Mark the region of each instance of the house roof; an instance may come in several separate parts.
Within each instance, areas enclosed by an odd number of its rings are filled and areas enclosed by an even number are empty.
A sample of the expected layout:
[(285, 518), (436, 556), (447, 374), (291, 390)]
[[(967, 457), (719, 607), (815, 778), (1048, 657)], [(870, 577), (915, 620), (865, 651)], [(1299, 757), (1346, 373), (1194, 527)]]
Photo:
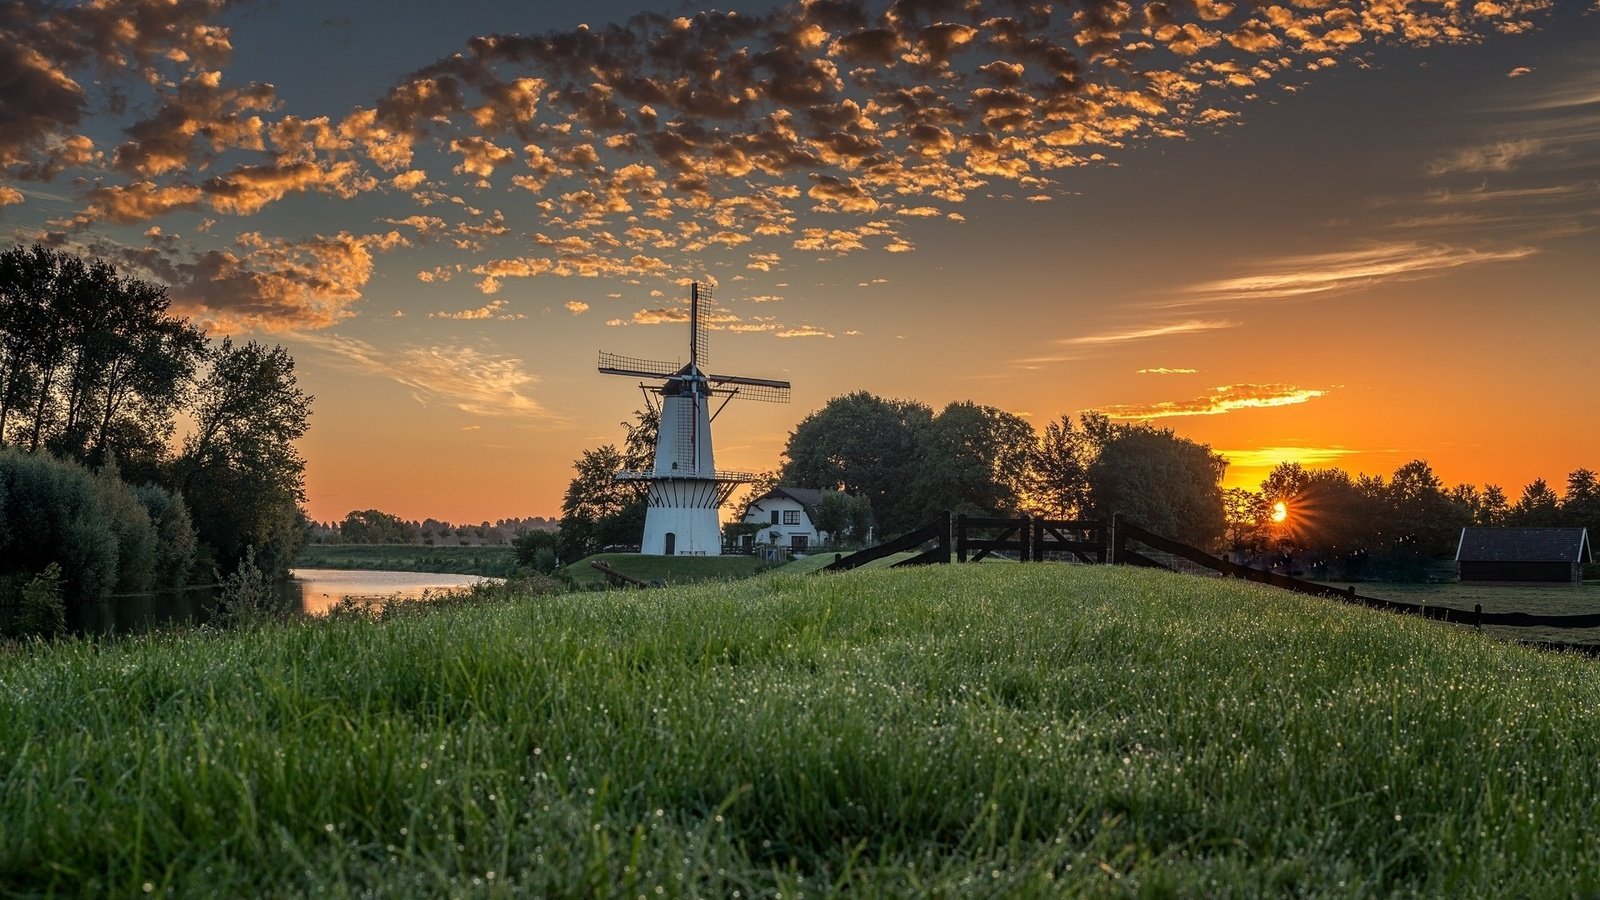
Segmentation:
[(1592, 551), (1586, 528), (1503, 528), (1469, 527), (1464, 528), (1458, 545), (1457, 560), (1480, 562), (1577, 562), (1592, 561)]
[(773, 488), (752, 502), (751, 506), (759, 508), (761, 502), (770, 498), (786, 498), (800, 504), (804, 509), (809, 519), (814, 523), (816, 519), (823, 491), (819, 489), (799, 488), (779, 486)]

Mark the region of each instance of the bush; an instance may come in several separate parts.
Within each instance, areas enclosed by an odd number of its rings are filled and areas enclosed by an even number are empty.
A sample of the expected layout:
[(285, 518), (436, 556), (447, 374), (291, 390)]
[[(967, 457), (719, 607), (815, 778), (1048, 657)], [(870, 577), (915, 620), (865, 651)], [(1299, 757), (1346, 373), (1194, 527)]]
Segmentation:
[(247, 547), (237, 569), (226, 577), (217, 576), (220, 583), (216, 620), (225, 627), (253, 627), (284, 617), (275, 584), (268, 574), (256, 565), (254, 547)]
[(17, 581), (43, 571), (52, 563), (58, 563), (63, 601), (70, 606), (101, 601), (111, 594), (118, 580), (119, 542), (104, 513), (94, 479), (82, 466), (40, 454), (28, 454), (9, 448), (0, 450), (0, 575), (11, 575)]
[(38, 575), (28, 582), (22, 591), (17, 625), (22, 634), (46, 637), (54, 637), (66, 632), (66, 609), (61, 587), (61, 567), (53, 561)]
[(136, 489), (138, 499), (145, 509), (155, 529), (157, 538), (153, 576), (153, 586), (157, 589), (170, 589), (181, 588), (189, 583), (191, 574), (196, 571), (197, 539), (188, 508), (181, 498), (154, 484), (148, 484)]
[(117, 562), (113, 591), (119, 593), (140, 593), (149, 591), (154, 583), (157, 555), (158, 536), (150, 515), (134, 490), (121, 480), (115, 461), (108, 461), (94, 474), (93, 485), (105, 525), (115, 537), (117, 548)]

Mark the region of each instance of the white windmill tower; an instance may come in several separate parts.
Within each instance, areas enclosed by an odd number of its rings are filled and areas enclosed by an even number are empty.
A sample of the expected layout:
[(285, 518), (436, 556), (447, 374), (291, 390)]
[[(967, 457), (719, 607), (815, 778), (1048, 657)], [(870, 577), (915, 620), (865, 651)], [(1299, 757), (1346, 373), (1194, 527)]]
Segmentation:
[[(640, 472), (618, 472), (616, 479), (647, 482), (649, 491), (641, 553), (649, 555), (721, 555), (721, 539), (718, 509), (736, 487), (751, 480), (749, 473), (719, 472), (715, 469), (710, 424), (732, 398), (739, 398), (771, 402), (789, 402), (790, 382), (711, 374), (701, 368), (706, 350), (707, 324), (701, 312), (702, 290), (698, 282), (692, 286), (690, 310), (690, 351), (688, 365), (628, 358), (602, 352), (599, 357), (599, 373), (662, 382), (657, 386), (640, 385), (644, 390), (661, 395), (659, 422), (653, 469)], [(718, 397), (722, 401), (715, 410), (710, 409)]]

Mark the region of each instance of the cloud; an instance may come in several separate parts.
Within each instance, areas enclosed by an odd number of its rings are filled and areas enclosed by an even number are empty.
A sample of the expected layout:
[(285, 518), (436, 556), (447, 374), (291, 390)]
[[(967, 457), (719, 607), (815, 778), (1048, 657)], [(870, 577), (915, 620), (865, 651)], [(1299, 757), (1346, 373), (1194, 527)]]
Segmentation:
[(174, 309), (190, 316), (208, 330), (229, 333), (239, 331), (285, 332), (327, 328), (352, 316), (374, 269), (374, 256), (407, 244), (397, 232), (363, 235), (346, 233), (295, 240), (272, 238), (251, 231), (240, 235), (230, 248), (189, 253), (151, 242), (144, 250), (117, 254), (126, 262), (153, 274), (171, 287)]
[(1214, 320), (1189, 320), (1159, 325), (1147, 326), (1062, 339), (1058, 343), (1071, 346), (1092, 346), (1125, 343), (1237, 327), (1238, 322)]
[(1306, 467), (1314, 467), (1337, 462), (1344, 457), (1361, 452), (1341, 447), (1273, 446), (1268, 446), (1247, 450), (1231, 450), (1223, 449), (1215, 451), (1227, 458), (1231, 467), (1250, 469), (1270, 469), (1282, 463), (1298, 463)]
[(526, 319), (525, 314), (507, 312), (508, 303), (503, 299), (496, 299), (481, 307), (453, 312), (449, 311), (430, 312), (427, 318), (434, 319), (461, 320), (465, 321), (488, 320), (512, 321)]
[(1264, 265), (1259, 273), (1200, 284), (1188, 290), (1190, 300), (1173, 305), (1188, 305), (1193, 302), (1282, 300), (1344, 293), (1390, 281), (1435, 277), (1455, 269), (1530, 258), (1539, 251), (1530, 247), (1484, 249), (1408, 241), (1373, 244), (1353, 250), (1290, 257)]
[(1507, 76), (1509, 78), (1515, 78), (1529, 74), (1534, 70), (1532, 68), (1524, 66), (1518, 66), (1508, 71)]
[(807, 324), (788, 328), (774, 332), (775, 336), (781, 338), (801, 338), (816, 337), (833, 338), (832, 334), (818, 327)]
[(1137, 374), (1164, 375), (1187, 375), (1198, 374), (1198, 370), (1193, 368), (1176, 368), (1159, 367), (1155, 368), (1146, 368), (1137, 370)]
[(550, 412), (533, 395), (541, 379), (526, 369), (522, 359), (497, 354), (480, 346), (452, 344), (381, 349), (367, 342), (335, 335), (301, 335), (297, 339), (329, 354), (339, 364), (354, 371), (388, 378), (410, 389), (415, 400), (424, 406), (443, 405), (477, 417), (515, 419), (544, 424), (562, 424), (563, 420)]
[(1456, 173), (1508, 172), (1517, 168), (1520, 163), (1545, 151), (1544, 142), (1533, 138), (1522, 138), (1514, 140), (1501, 141), (1488, 145), (1463, 149), (1429, 162), (1426, 168), (1429, 175), (1436, 177)]
[[(455, 265), (478, 276), (478, 289), (492, 296), (508, 277), (677, 278), (711, 252), (732, 256), (748, 271), (771, 272), (792, 251), (827, 257), (863, 251), (910, 252), (903, 223), (925, 217), (963, 221), (954, 207), (977, 195), (1041, 201), (1064, 194), (1058, 175), (1077, 166), (1115, 164), (1115, 152), (1228, 126), (1270, 83), (1360, 57), (1376, 44), (1472, 43), (1491, 33), (1524, 31), (1548, 16), (1544, 2), (1236, 4), (1227, 2), (1036, 4), (1002, 0), (786, 3), (755, 12), (642, 13), (623, 22), (534, 34), (485, 34), (394, 79), (371, 104), (326, 116), (297, 116), (268, 84), (229, 82), (230, 33), (227, 0), (113, 0), (65, 5), (25, 0), (12, 16), (0, 15), (0, 84), (6, 85), (0, 172), (13, 180), (43, 180), (71, 173), (79, 207), (66, 219), (82, 230), (197, 211), (249, 217), (299, 196), (336, 200), (382, 191), (394, 221), (478, 259)], [(473, 192), (510, 190), (522, 197), (513, 224), (479, 211), (449, 234), (398, 204), (472, 206)], [(1501, 171), (1527, 156), (1490, 153), (1437, 160), (1441, 172)], [(1546, 103), (1581, 105), (1600, 93), (1585, 81), (1553, 90)], [(110, 150), (98, 149), (86, 134), (121, 134)], [(528, 257), (521, 234), (545, 249)], [(430, 160), (435, 179), (412, 165)], [(800, 221), (820, 210), (828, 222)]]
[(1327, 391), (1282, 384), (1240, 384), (1220, 386), (1212, 389), (1212, 394), (1186, 401), (1166, 401), (1144, 404), (1128, 404), (1101, 407), (1097, 410), (1113, 420), (1143, 420), (1174, 417), (1219, 415), (1245, 409), (1268, 408), (1302, 404), (1325, 395)]
[(564, 306), (572, 315), (577, 316), (586, 313), (590, 308), (590, 304), (580, 301), (573, 300), (565, 302)]

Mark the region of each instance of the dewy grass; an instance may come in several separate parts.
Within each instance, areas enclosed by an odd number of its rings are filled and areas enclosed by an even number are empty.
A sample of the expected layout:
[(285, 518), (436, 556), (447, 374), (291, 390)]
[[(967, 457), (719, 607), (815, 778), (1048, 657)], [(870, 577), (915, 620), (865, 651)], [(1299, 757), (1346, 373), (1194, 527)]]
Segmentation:
[(835, 576), (781, 576), (681, 589), (572, 595), (411, 612), (388, 620), (296, 621), (238, 633), (184, 632), (103, 643), (80, 641), (0, 650), (0, 894), (750, 896), (1308, 895), (1591, 896), (1600, 890), (1600, 689), (1595, 660), (1526, 651), (1461, 630), (1240, 584), (1096, 566), (944, 566)]

